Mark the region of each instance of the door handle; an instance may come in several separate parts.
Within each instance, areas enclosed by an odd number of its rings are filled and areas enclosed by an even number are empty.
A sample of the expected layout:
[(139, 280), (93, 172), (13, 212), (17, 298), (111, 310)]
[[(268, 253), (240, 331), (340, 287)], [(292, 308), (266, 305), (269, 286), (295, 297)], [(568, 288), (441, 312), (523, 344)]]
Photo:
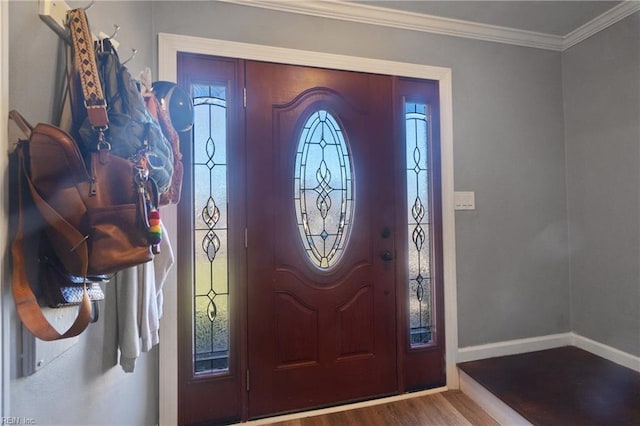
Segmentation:
[(384, 250), (386, 251), (381, 252), (380, 256), (383, 261), (387, 262), (393, 260), (394, 257), (393, 256), (392, 252), (388, 250)]

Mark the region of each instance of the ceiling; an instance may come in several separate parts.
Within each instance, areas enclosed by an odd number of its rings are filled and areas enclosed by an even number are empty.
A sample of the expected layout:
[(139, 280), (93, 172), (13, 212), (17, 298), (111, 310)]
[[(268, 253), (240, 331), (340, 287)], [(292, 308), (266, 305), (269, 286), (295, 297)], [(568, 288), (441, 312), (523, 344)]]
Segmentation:
[(621, 3), (621, 1), (577, 1), (573, 0), (557, 1), (525, 1), (521, 0), (511, 1), (464, 1), (390, 0), (362, 1), (358, 0), (353, 3), (403, 11), (492, 25), (561, 36), (565, 36), (595, 18)]

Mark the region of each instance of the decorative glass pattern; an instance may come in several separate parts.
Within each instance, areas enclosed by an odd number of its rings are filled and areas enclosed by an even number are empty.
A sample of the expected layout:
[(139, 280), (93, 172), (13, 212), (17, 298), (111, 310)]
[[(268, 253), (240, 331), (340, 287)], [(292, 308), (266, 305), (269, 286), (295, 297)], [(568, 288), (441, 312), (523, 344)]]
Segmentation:
[(192, 185), (195, 217), (194, 254), (194, 284), (193, 317), (194, 374), (228, 371), (229, 365), (229, 299), (227, 227), (227, 185), (226, 132), (227, 128), (226, 87), (221, 85), (194, 85), (192, 89), (194, 106), (193, 147), (193, 160), (194, 180)]
[(352, 164), (344, 133), (336, 118), (329, 111), (320, 109), (312, 113), (305, 121), (300, 134), (296, 154), (294, 177), (294, 202), (298, 229), (306, 253), (311, 262), (323, 271), (336, 265), (341, 257), (347, 240), (352, 221), (354, 189)]
[(431, 255), (429, 204), (430, 183), (429, 178), (429, 126), (428, 105), (415, 103), (405, 103), (406, 158), (408, 229), (409, 289), (409, 297), (410, 340), (412, 347), (432, 343), (432, 317), (433, 295), (430, 263)]

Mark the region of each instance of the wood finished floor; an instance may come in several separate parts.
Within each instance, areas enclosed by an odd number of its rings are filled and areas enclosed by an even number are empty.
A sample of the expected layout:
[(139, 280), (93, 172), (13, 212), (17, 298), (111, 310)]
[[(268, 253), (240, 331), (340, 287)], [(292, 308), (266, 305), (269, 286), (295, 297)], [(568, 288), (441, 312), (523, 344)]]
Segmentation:
[(569, 426), (573, 425), (588, 426), (610, 426), (640, 425), (640, 373), (624, 367), (576, 347), (569, 346), (553, 349), (522, 354), (492, 358), (458, 364), (459, 368), (481, 385), (533, 424), (539, 426)]
[[(475, 361), (459, 364), (460, 369), (533, 424), (537, 426), (640, 426), (640, 373), (617, 364), (578, 348), (569, 346), (547, 350)], [(466, 425), (499, 425), (496, 421), (465, 395), (459, 391), (449, 391), (441, 393), (340, 412), (271, 423), (270, 426), (368, 426), (387, 425), (391, 426)]]
[(498, 426), (497, 422), (460, 391), (446, 391), (446, 392), (406, 399), (398, 401), (333, 413), (279, 422), (269, 424), (273, 426), (391, 426), (418, 426), (441, 425), (452, 426), (463, 425)]

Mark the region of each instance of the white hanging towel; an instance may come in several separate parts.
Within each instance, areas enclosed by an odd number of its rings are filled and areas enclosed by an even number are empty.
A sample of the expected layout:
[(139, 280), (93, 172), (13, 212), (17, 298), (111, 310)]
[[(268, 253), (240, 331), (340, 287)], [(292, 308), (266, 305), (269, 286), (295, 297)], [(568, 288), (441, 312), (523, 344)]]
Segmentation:
[(135, 363), (141, 352), (147, 352), (159, 343), (159, 320), (162, 315), (162, 306), (163, 300), (162, 289), (166, 280), (168, 273), (174, 262), (174, 256), (166, 229), (161, 223), (163, 236), (160, 245), (160, 253), (155, 256), (153, 261), (120, 271), (115, 278), (118, 328), (118, 343), (120, 351), (120, 364), (125, 372), (133, 372)]

